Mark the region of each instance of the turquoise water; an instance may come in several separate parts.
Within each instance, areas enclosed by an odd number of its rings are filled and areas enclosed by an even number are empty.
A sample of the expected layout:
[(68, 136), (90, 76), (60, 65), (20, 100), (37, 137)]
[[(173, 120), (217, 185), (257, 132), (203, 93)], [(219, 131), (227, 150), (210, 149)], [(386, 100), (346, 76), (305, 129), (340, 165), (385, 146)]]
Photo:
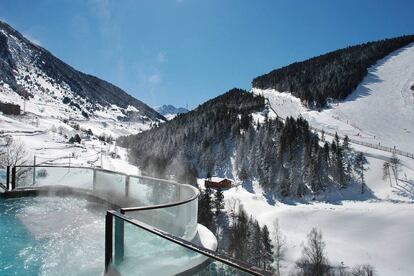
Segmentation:
[(0, 199), (0, 233), (1, 237), (0, 248), (0, 275), (102, 275), (104, 258), (104, 219), (106, 207), (83, 199), (52, 197), (29, 197), (17, 199)]
[(2, 169), (0, 169), (0, 183), (4, 184), (5, 186), (6, 182), (7, 176), (6, 170)]
[(35, 248), (39, 246), (39, 243), (16, 216), (16, 212), (21, 208), (22, 201), (10, 200), (0, 200), (0, 232), (1, 236), (0, 251), (0, 275), (38, 275), (39, 273), (40, 263), (35, 260), (26, 259), (25, 254), (28, 248)]

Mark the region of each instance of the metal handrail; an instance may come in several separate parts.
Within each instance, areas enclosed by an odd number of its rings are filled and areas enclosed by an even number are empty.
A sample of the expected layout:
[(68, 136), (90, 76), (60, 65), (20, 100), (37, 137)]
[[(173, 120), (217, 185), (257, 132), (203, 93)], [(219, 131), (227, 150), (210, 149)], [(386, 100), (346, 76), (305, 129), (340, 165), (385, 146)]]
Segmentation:
[(189, 185), (184, 184), (180, 184), (186, 186), (195, 190), (195, 194), (190, 198), (186, 200), (163, 204), (154, 205), (137, 207), (128, 207), (120, 208), (121, 213), (124, 214), (128, 212), (135, 211), (153, 210), (154, 209), (166, 208), (173, 207), (188, 203), (198, 198), (200, 192), (193, 187)]
[[(259, 276), (263, 275), (268, 276), (273, 275), (272, 273), (253, 266), (238, 260), (232, 258), (227, 256), (194, 244), (185, 240), (162, 231), (156, 228), (134, 219), (129, 218), (124, 215), (117, 212), (113, 210), (108, 210), (106, 218), (106, 229), (113, 231), (112, 224), (112, 217), (116, 217), (133, 225), (158, 236), (190, 250), (193, 251), (237, 269), (250, 274)], [(106, 258), (105, 263), (107, 267), (111, 263), (112, 254), (106, 254)], [(112, 238), (109, 238), (106, 245), (112, 247)], [(105, 250), (107, 253), (113, 250)]]
[[(169, 203), (137, 207), (121, 207), (119, 212), (112, 210), (108, 210), (106, 218), (105, 245), (105, 269), (107, 272), (112, 256), (112, 233), (113, 235), (112, 220), (108, 220), (114, 216), (161, 237), (198, 253), (250, 274), (255, 275), (272, 275), (272, 273), (260, 269), (211, 250), (198, 246), (181, 238), (174, 236), (159, 229), (146, 224), (137, 220), (126, 217), (125, 213), (132, 211), (140, 211), (167, 208), (182, 205), (198, 199), (200, 193), (199, 190), (192, 186), (187, 184), (180, 184), (174, 181), (172, 181), (145, 176), (131, 175), (125, 173), (112, 171), (100, 168), (95, 168), (75, 166), (63, 166), (41, 165), (36, 168), (62, 168), (83, 169), (87, 169), (99, 171), (118, 175), (122, 175), (128, 178), (130, 177), (135, 178), (152, 180), (167, 184), (177, 185), (175, 186), (190, 188), (194, 194), (190, 198), (183, 200)], [(12, 189), (15, 189), (16, 174), (16, 168), (33, 168), (33, 165), (21, 165), (12, 168)]]
[[(135, 211), (153, 210), (156, 209), (173, 207), (181, 205), (188, 203), (197, 199), (200, 193), (199, 190), (190, 185), (186, 184), (181, 184), (177, 182), (164, 179), (162, 179), (146, 176), (130, 175), (125, 173), (112, 171), (107, 169), (87, 167), (75, 166), (61, 166), (43, 165), (38, 166), (34, 166), (37, 168), (57, 168), (86, 169), (99, 171), (117, 175), (121, 175), (127, 177), (151, 180), (160, 182), (164, 184), (168, 184), (177, 186), (182, 187), (190, 188), (193, 192), (193, 196), (185, 200), (168, 203), (153, 205), (144, 206), (126, 207), (120, 208), (120, 213), (124, 214), (128, 212)], [(33, 165), (21, 165), (13, 167), (15, 169), (20, 167), (23, 168), (33, 168)]]
[(66, 166), (41, 165), (19, 165), (13, 167), (18, 168), (20, 167), (25, 168), (34, 168), (32, 167), (41, 168), (60, 168), (81, 169), (87, 169), (100, 171), (118, 175), (123, 175), (123, 176), (136, 178), (152, 180), (161, 182), (167, 184), (172, 184), (178, 186), (185, 186), (194, 187), (188, 184), (180, 183), (179, 183), (175, 181), (171, 180), (164, 179), (147, 176), (137, 175), (132, 175), (125, 173), (121, 172), (117, 172), (106, 169), (100, 168), (91, 167), (73, 166), (64, 165)]

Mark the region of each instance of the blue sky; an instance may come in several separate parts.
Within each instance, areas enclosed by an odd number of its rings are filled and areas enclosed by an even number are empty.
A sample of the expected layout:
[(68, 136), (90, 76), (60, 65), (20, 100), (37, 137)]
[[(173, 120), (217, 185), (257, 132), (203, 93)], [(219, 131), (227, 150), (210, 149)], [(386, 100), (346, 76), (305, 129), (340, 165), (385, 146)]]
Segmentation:
[(191, 108), (234, 87), (249, 89), (253, 78), (276, 68), (336, 49), (363, 42), (401, 35), (414, 33), (414, 1), (382, 0), (301, 0), (272, 1), (250, 0), (112, 0), (1, 0), (0, 5), (0, 17), (32, 40), (46, 48), (62, 60), (80, 70), (114, 83), (132, 95), (152, 106), (170, 103), (179, 106), (187, 105)]

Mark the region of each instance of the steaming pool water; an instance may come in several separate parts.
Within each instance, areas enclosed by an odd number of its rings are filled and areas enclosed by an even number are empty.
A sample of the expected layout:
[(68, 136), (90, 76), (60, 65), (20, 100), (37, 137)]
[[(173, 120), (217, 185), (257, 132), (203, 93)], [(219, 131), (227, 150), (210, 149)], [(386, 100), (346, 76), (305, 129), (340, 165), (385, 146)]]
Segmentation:
[(105, 232), (104, 219), (107, 206), (84, 199), (71, 197), (25, 197), (16, 199), (0, 199), (0, 275), (102, 275), (104, 264), (104, 238)]

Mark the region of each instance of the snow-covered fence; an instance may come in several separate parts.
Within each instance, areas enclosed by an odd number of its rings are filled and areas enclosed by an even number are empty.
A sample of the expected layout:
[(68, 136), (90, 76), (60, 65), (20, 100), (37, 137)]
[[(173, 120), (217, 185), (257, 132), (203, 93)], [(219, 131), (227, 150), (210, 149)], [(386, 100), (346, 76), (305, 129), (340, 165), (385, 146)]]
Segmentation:
[[(410, 158), (414, 159), (414, 154), (394, 148), (389, 147), (378, 144), (375, 144), (361, 141), (350, 138), (349, 137), (349, 142), (360, 145), (388, 152), (393, 153)], [(317, 128), (310, 126), (310, 130), (311, 129), (317, 132), (320, 132), (333, 137), (337, 134), (335, 133), (329, 132), (322, 129)], [(337, 136), (341, 139), (343, 139), (346, 137), (339, 135)]]

